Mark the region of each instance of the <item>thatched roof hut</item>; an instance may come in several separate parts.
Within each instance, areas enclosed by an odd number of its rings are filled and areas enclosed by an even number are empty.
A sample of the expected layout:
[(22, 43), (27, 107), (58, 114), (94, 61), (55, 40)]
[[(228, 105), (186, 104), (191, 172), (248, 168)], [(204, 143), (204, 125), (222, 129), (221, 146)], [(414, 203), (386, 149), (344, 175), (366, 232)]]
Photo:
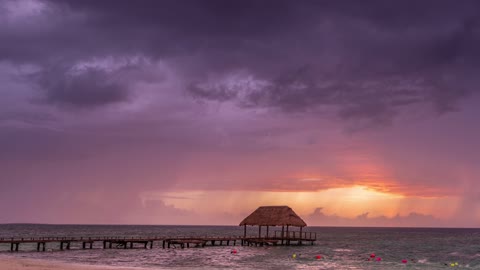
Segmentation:
[(290, 226), (303, 227), (308, 225), (289, 207), (287, 206), (262, 206), (257, 209), (240, 223), (240, 226), (246, 225), (253, 226)]
[(284, 228), (286, 226), (288, 236), (288, 227), (291, 226), (300, 227), (300, 233), (303, 227), (308, 226), (290, 207), (286, 206), (261, 206), (243, 220), (239, 225), (245, 227), (244, 232), (244, 237), (246, 237), (246, 226), (259, 226), (259, 237), (261, 237), (261, 226), (267, 226), (267, 233), (266, 237), (268, 237), (269, 226), (282, 226), (282, 237)]

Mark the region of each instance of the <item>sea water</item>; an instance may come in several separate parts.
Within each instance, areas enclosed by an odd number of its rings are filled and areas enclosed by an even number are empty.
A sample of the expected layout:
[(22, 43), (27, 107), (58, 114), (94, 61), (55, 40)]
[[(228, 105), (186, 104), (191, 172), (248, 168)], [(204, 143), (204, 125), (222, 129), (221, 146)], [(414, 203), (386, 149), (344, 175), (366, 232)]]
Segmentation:
[[(304, 231), (317, 233), (316, 245), (252, 247), (238, 246), (207, 246), (203, 248), (178, 248), (162, 249), (161, 242), (155, 242), (153, 249), (144, 249), (140, 247), (133, 249), (102, 249), (102, 243), (97, 243), (92, 250), (81, 250), (81, 243), (73, 243), (70, 250), (60, 251), (58, 244), (47, 243), (47, 252), (36, 252), (36, 244), (20, 244), (20, 252), (9, 252), (9, 244), (0, 244), (0, 254), (8, 254), (15, 257), (84, 264), (118, 267), (137, 267), (149, 269), (328, 269), (442, 269), (453, 268), (451, 264), (459, 263), (455, 268), (480, 269), (480, 229), (420, 228), (383, 228), (307, 227)], [(21, 237), (84, 237), (107, 236), (117, 237), (182, 236), (243, 236), (243, 227), (235, 226), (164, 226), (72, 225), (0, 224), (0, 238)], [(248, 235), (254, 235), (259, 232), (256, 228), (249, 228)], [(368, 260), (373, 252), (382, 261)], [(236, 255), (231, 253), (231, 249), (237, 249)], [(323, 258), (316, 259), (317, 254)]]

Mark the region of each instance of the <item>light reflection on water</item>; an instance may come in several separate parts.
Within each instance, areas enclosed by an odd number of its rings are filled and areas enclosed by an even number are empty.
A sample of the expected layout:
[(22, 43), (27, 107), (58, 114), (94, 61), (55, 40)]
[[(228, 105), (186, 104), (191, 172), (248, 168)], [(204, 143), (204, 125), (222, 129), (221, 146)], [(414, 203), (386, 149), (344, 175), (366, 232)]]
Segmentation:
[[(319, 233), (316, 245), (260, 247), (224, 246), (182, 249), (162, 249), (159, 242), (155, 243), (154, 249), (113, 249), (101, 250), (101, 244), (96, 245), (94, 250), (79, 250), (81, 244), (74, 244), (71, 251), (58, 251), (58, 247), (51, 245), (46, 247), (54, 251), (46, 252), (36, 252), (34, 244), (21, 246), (21, 253), (8, 253), (9, 245), (0, 245), (0, 253), (16, 256), (85, 264), (113, 266), (138, 267), (150, 269), (272, 269), (431, 269), (452, 268), (445, 263), (458, 262), (459, 268), (480, 269), (480, 229), (438, 229), (392, 228), (345, 228), (311, 227), (307, 230)], [(65, 225), (0, 225), (0, 237), (85, 236), (192, 236), (230, 236), (243, 234), (242, 228), (234, 226), (107, 226)], [(382, 258), (381, 262), (367, 261), (371, 252)], [(231, 249), (237, 249), (238, 254), (231, 254)], [(407, 265), (402, 263), (402, 259), (408, 259)], [(321, 260), (316, 259), (317, 254), (323, 256)], [(249, 233), (254, 233), (257, 231), (253, 228)], [(296, 259), (292, 258), (293, 253), (297, 255)]]

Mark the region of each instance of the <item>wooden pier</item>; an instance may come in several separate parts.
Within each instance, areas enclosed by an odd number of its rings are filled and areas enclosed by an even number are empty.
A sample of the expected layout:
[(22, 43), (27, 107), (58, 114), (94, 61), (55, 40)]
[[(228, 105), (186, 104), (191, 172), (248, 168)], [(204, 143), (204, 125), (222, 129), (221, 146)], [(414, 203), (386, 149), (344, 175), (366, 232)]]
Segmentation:
[(316, 233), (310, 232), (290, 232), (286, 234), (280, 231), (275, 233), (270, 237), (253, 237), (243, 236), (221, 237), (139, 237), (48, 237), (26, 238), (0, 238), (0, 244), (5, 244), (10, 245), (10, 251), (15, 252), (19, 252), (21, 244), (29, 244), (35, 246), (37, 251), (46, 251), (47, 244), (53, 249), (54, 246), (60, 250), (70, 250), (74, 244), (80, 249), (92, 249), (95, 247), (105, 249), (133, 249), (138, 248), (149, 249), (153, 249), (156, 243), (163, 248), (185, 248), (215, 246), (234, 246), (238, 244), (244, 246), (286, 245), (301, 245), (305, 243), (313, 245), (317, 239)]

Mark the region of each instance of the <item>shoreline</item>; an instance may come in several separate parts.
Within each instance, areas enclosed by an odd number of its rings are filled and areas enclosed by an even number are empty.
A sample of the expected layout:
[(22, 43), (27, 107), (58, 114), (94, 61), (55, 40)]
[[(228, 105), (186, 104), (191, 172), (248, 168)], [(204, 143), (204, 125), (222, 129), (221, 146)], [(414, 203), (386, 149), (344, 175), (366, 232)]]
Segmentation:
[(20, 258), (13, 256), (5, 255), (1, 254), (0, 257), (0, 270), (111, 270), (115, 269), (130, 270), (143, 270), (146, 268), (128, 267), (94, 265), (80, 264), (55, 261), (39, 259), (27, 258)]

